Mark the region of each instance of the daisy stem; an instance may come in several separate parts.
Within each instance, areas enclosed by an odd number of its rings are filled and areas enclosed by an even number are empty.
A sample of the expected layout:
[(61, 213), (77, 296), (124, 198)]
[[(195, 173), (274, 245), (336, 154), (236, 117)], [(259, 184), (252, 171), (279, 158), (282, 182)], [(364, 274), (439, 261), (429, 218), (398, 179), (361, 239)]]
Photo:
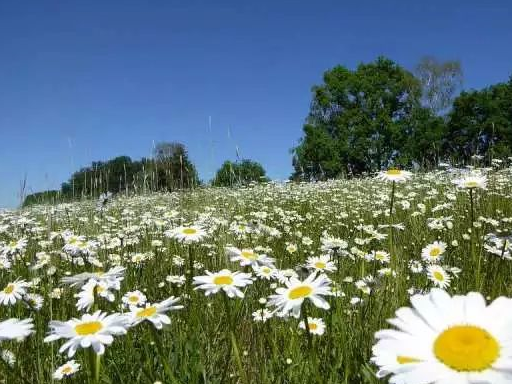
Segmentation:
[(160, 336), (155, 328), (155, 327), (150, 325), (151, 335), (152, 338), (157, 348), (160, 359), (164, 368), (164, 370), (167, 376), (171, 379), (172, 383), (179, 383), (175, 376), (174, 375), (170, 367), (166, 357), (164, 353), (163, 346), (161, 342)]
[(234, 331), (234, 325), (232, 317), (231, 310), (229, 303), (229, 299), (225, 293), (223, 295), (224, 303), (228, 320), (230, 331), (230, 337), (233, 351), (236, 362), (238, 367), (239, 373), (241, 379), (244, 384), (248, 384), (249, 383), (246, 376), (242, 363), (240, 356), (238, 345)]
[(99, 383), (100, 374), (101, 362), (101, 355), (95, 353), (93, 349), (91, 347), (89, 350), (89, 359), (91, 374), (92, 379), (93, 377), (93, 383)]
[(390, 201), (389, 214), (389, 234), (388, 232), (389, 240), (389, 252), (391, 256), (393, 269), (396, 268), (396, 257), (395, 253), (393, 249), (393, 208), (395, 196), (396, 182), (392, 180), (392, 185)]
[(303, 319), (305, 327), (308, 343), (308, 348), (311, 352), (312, 348), (312, 337), (309, 326), (308, 317), (307, 308), (304, 302), (303, 301), (302, 307), (302, 311)]
[(190, 295), (192, 290), (193, 280), (194, 260), (194, 253), (192, 245), (188, 245), (188, 258), (189, 263), (187, 281), (187, 286), (188, 294)]

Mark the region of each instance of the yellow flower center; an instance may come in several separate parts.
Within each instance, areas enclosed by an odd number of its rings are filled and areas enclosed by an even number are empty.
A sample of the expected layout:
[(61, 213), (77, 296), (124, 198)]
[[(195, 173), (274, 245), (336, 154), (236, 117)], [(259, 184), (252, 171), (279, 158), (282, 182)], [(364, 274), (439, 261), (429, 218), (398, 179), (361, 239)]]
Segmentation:
[(325, 269), (326, 267), (326, 263), (324, 262), (319, 261), (315, 263), (315, 267), (318, 269)]
[(443, 281), (445, 280), (444, 276), (441, 272), (437, 271), (436, 270), (433, 274), (434, 278), (439, 281)]
[(493, 364), (499, 357), (501, 348), (497, 340), (489, 333), (485, 330), (475, 326), (464, 325), (449, 328), (439, 335), (434, 344), (434, 354), (444, 364), (457, 371), (466, 372), (482, 371), (491, 368)]
[(156, 307), (151, 306), (137, 312), (136, 317), (139, 318), (145, 318), (153, 316), (157, 311)]
[(440, 255), (441, 251), (441, 249), (437, 247), (430, 249), (430, 256), (432, 257), (436, 257)]
[(402, 365), (403, 364), (416, 363), (421, 361), (418, 359), (406, 356), (399, 356), (401, 355), (397, 356), (397, 362)]
[(262, 270), (263, 273), (268, 274), (272, 271), (271, 270), (269, 267), (263, 267)]
[(397, 169), (390, 169), (386, 171), (386, 174), (392, 176), (397, 176), (401, 174), (401, 170)]
[(294, 288), (289, 292), (288, 297), (293, 300), (296, 299), (304, 298), (308, 296), (312, 293), (313, 289), (309, 286), (305, 285), (302, 285), (295, 288)]
[(9, 294), (10, 294), (14, 291), (15, 287), (15, 285), (11, 283), (10, 283), (3, 289), (4, 293)]
[(72, 367), (70, 366), (66, 366), (62, 369), (62, 373), (64, 374), (68, 374), (72, 373)]
[(90, 322), (85, 322), (81, 324), (79, 324), (75, 326), (75, 330), (76, 334), (81, 336), (90, 335), (94, 334), (100, 331), (103, 327), (102, 323), (98, 321), (94, 321)]
[(257, 258), (256, 254), (253, 251), (249, 250), (243, 250), (241, 253), (242, 257), (243, 257), (250, 260), (256, 260)]
[(385, 259), (386, 257), (386, 255), (382, 253), (379, 252), (375, 254), (375, 259), (380, 261)]
[(318, 327), (319, 326), (315, 323), (309, 323), (308, 326), (309, 324), (309, 329), (312, 330), (316, 330)]
[(233, 279), (231, 276), (218, 276), (213, 279), (213, 283), (216, 285), (232, 285), (234, 280)]
[(183, 229), (182, 233), (186, 235), (192, 235), (197, 233), (197, 230), (193, 228), (187, 228)]
[(465, 187), (468, 188), (474, 188), (478, 187), (478, 182), (474, 181), (466, 181), (465, 183)]
[(138, 296), (133, 295), (129, 297), (128, 300), (129, 301), (133, 303), (138, 302), (139, 300)]

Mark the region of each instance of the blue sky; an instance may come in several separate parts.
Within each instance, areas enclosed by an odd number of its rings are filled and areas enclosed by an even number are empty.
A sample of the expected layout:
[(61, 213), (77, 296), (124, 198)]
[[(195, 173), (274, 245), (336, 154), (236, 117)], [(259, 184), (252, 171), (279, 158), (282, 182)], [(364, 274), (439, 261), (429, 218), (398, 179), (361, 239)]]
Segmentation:
[[(261, 161), (272, 178), (287, 178), (291, 171), (290, 150), (301, 136), (302, 123), (308, 112), (311, 86), (320, 82), (323, 71), (338, 64), (354, 67), (360, 62), (373, 60), (379, 55), (386, 55), (409, 69), (424, 55), (434, 55), (441, 59), (460, 59), (465, 73), (465, 88), (479, 88), (508, 79), (512, 72), (512, 1), (436, 1), (243, 1), (124, 1), (0, 2), (0, 206), (16, 206), (20, 182), (26, 175), (29, 192), (58, 187), (76, 169), (93, 161), (124, 155), (139, 158), (150, 154), (153, 141), (174, 140), (184, 142), (203, 179), (209, 179), (224, 160), (235, 158), (235, 145), (239, 147), (241, 156)], [(212, 129), (208, 128), (209, 115), (212, 120)]]

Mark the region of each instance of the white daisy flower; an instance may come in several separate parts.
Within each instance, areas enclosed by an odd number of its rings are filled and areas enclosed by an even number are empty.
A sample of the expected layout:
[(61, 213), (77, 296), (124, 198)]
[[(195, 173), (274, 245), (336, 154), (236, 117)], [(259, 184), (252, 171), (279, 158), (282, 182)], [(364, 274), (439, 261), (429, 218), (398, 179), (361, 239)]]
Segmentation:
[(123, 303), (126, 307), (135, 306), (139, 306), (144, 305), (147, 299), (145, 295), (141, 292), (138, 290), (134, 291), (128, 292), (122, 297), (122, 301)]
[(225, 269), (218, 272), (212, 273), (206, 270), (207, 276), (198, 276), (194, 277), (194, 284), (198, 286), (194, 290), (201, 289), (205, 290), (205, 295), (208, 296), (217, 293), (222, 290), (226, 293), (228, 297), (233, 298), (236, 296), (240, 298), (245, 297), (242, 291), (237, 288), (244, 287), (252, 283), (251, 274), (248, 273), (234, 272)]
[(396, 318), (387, 321), (398, 329), (383, 330), (376, 333), (377, 342), (373, 349), (373, 361), (380, 369), (377, 375), (381, 378), (391, 374), (390, 383), (413, 384), (463, 384), (482, 383), (503, 384), (512, 382), (512, 335), (510, 326), (512, 322), (512, 300), (500, 297), (487, 306), (485, 300), (480, 293), (473, 292), (463, 296), (452, 296), (440, 289), (434, 289), (428, 294), (411, 296), (412, 308), (404, 307), (396, 311)]
[(253, 266), (253, 270), (255, 273), (257, 277), (267, 280), (270, 280), (276, 278), (278, 273), (277, 269), (267, 266)]
[[(325, 331), (326, 327), (324, 321), (320, 318), (316, 318), (308, 317), (308, 322), (309, 332), (314, 335), (323, 335)], [(299, 328), (306, 330), (306, 326), (304, 321), (299, 322)]]
[(34, 332), (33, 327), (32, 319), (27, 319), (21, 320), (13, 318), (0, 322), (0, 341), (5, 340), (16, 340), (25, 338)]
[(95, 301), (96, 297), (101, 297), (106, 299), (110, 302), (113, 302), (115, 299), (115, 295), (109, 290), (110, 288), (108, 281), (98, 281), (94, 279), (90, 279), (82, 288), (79, 293), (73, 296), (78, 299), (76, 306), (78, 310), (84, 310), (89, 311), (93, 305)]
[(457, 179), (452, 182), (459, 188), (464, 189), (486, 189), (487, 181), (486, 176), (479, 174), (470, 174), (458, 179)]
[(239, 249), (235, 247), (226, 247), (226, 253), (232, 262), (239, 262), (240, 266), (259, 266), (264, 265), (272, 267), (275, 261), (276, 260), (264, 254), (260, 254), (256, 253), (253, 249)]
[(302, 303), (305, 299), (309, 299), (315, 306), (326, 310), (330, 308), (329, 303), (321, 296), (331, 295), (331, 281), (327, 276), (322, 274), (317, 276), (316, 271), (306, 278), (306, 280), (301, 281), (294, 277), (285, 282), (286, 288), (281, 287), (276, 289), (277, 294), (269, 296), (269, 305), (275, 306), (277, 310), (285, 314), (291, 313), (296, 318), (300, 317)]
[(439, 241), (434, 241), (433, 243), (428, 245), (422, 249), (421, 257), (427, 262), (432, 263), (437, 263), (442, 259), (443, 255), (446, 250), (446, 243)]
[(104, 281), (108, 282), (109, 286), (116, 290), (120, 290), (120, 282), (124, 279), (123, 276), (125, 268), (120, 266), (116, 266), (105, 272), (86, 272), (82, 273), (72, 276), (63, 277), (60, 281), (64, 284), (68, 284), (72, 287), (77, 286), (81, 287), (91, 279), (94, 279), (99, 282)]
[(323, 255), (316, 257), (309, 257), (306, 261), (306, 268), (320, 272), (332, 272), (338, 270), (334, 263), (331, 259), (330, 255)]
[(130, 309), (131, 311), (130, 318), (132, 326), (136, 325), (146, 320), (150, 322), (158, 329), (162, 329), (163, 325), (168, 325), (172, 322), (165, 313), (169, 311), (183, 309), (183, 305), (175, 305), (180, 299), (173, 296), (161, 302), (153, 304), (147, 303), (144, 309), (133, 305)]
[(165, 232), (165, 236), (172, 238), (185, 243), (192, 243), (201, 241), (207, 235), (206, 231), (202, 228), (198, 226), (181, 226)]
[(387, 169), (389, 170), (379, 172), (376, 177), (376, 178), (380, 180), (392, 182), (396, 182), (398, 183), (407, 181), (408, 179), (412, 177), (412, 172), (396, 169)]
[(438, 265), (431, 265), (427, 267), (427, 275), (430, 280), (438, 287), (443, 289), (450, 286), (451, 278), (449, 274), (444, 270), (444, 268)]
[(113, 335), (119, 335), (126, 334), (127, 322), (125, 315), (117, 313), (109, 314), (99, 311), (92, 314), (84, 314), (80, 319), (76, 318), (66, 321), (51, 321), (49, 325), (51, 330), (49, 334), (43, 341), (50, 342), (64, 338), (68, 340), (59, 348), (59, 353), (62, 353), (68, 349), (68, 357), (74, 356), (78, 348), (87, 348), (92, 347), (95, 353), (100, 355), (104, 353), (105, 349), (105, 345), (110, 345), (113, 341)]
[(74, 360), (70, 360), (58, 368), (57, 369), (52, 375), (55, 380), (61, 380), (65, 378), (66, 377), (70, 377), (80, 369), (80, 364), (76, 363), (76, 361)]
[(7, 284), (1, 292), (0, 290), (0, 304), (5, 306), (10, 305), (15, 305), (16, 301), (21, 299), (26, 293), (26, 288), (30, 286), (30, 284), (24, 280), (17, 279), (16, 281)]

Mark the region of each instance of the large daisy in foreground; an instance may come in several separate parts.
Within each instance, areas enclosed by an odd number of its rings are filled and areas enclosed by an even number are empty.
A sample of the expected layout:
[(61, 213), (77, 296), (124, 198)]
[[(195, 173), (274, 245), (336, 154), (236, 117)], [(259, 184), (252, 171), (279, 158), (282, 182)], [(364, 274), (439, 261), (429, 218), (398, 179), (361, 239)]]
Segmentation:
[(405, 307), (396, 311), (396, 318), (388, 321), (399, 330), (383, 330), (376, 333), (377, 343), (373, 348), (373, 361), (380, 369), (377, 375), (381, 377), (392, 375), (389, 381), (392, 384), (471, 384), (476, 383), (503, 384), (512, 382), (512, 300), (504, 297), (498, 298), (488, 306), (480, 293), (470, 293), (465, 296), (452, 296), (440, 289), (434, 289), (427, 295), (416, 295), (411, 298), (412, 308)]

